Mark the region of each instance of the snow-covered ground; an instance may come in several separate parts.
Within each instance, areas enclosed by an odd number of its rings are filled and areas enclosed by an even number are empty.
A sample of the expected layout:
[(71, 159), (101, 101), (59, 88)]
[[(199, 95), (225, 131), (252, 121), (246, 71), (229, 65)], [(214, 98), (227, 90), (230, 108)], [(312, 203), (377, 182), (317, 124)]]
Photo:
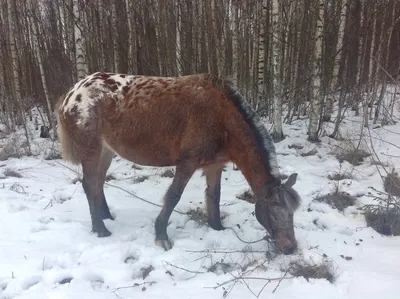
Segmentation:
[[(114, 159), (109, 171), (114, 176), (105, 188), (105, 193), (115, 221), (106, 220), (105, 224), (112, 233), (111, 237), (101, 239), (90, 233), (91, 225), (87, 201), (80, 182), (76, 180), (80, 169), (66, 164), (61, 160), (45, 160), (45, 154), (0, 162), (0, 298), (97, 298), (172, 298), (176, 299), (229, 298), (262, 298), (279, 299), (300, 298), (398, 299), (400, 295), (400, 237), (383, 236), (366, 225), (365, 218), (357, 208), (372, 201), (367, 195), (371, 186), (383, 191), (382, 181), (378, 172), (384, 168), (374, 165), (368, 157), (362, 165), (355, 167), (346, 162), (341, 165), (332, 153), (338, 146), (345, 147), (346, 143), (323, 137), (320, 144), (309, 143), (306, 139), (307, 120), (297, 120), (291, 125), (285, 125), (284, 130), (288, 137), (276, 145), (282, 174), (299, 173), (296, 188), (302, 198), (302, 205), (295, 215), (295, 231), (299, 247), (297, 252), (290, 256), (279, 255), (267, 260), (268, 244), (264, 241), (245, 245), (231, 230), (215, 231), (190, 219), (188, 215), (173, 212), (167, 232), (174, 243), (172, 250), (166, 252), (154, 244), (154, 222), (161, 208), (134, 197), (132, 193), (155, 204), (162, 204), (162, 197), (172, 180), (161, 176), (165, 169), (145, 167), (134, 169), (131, 163), (118, 157)], [(221, 209), (224, 225), (233, 228), (242, 240), (253, 241), (263, 238), (266, 233), (253, 215), (254, 206), (235, 197), (249, 188), (240, 171), (234, 171), (230, 163), (223, 174)], [(393, 166), (400, 165), (400, 149), (394, 145), (400, 145), (400, 124), (364, 131), (382, 162)], [(297, 260), (318, 264), (328, 260), (334, 268), (335, 280), (331, 283), (324, 279), (307, 279), (284, 274), (289, 262)], [(357, 197), (357, 204), (340, 212), (325, 204), (312, 202), (316, 196), (326, 194), (335, 189), (338, 183), (327, 177), (339, 171), (352, 173), (352, 178), (339, 181), (339, 189)], [(182, 212), (204, 207), (205, 180), (198, 171), (190, 181), (176, 209)], [(356, 139), (360, 131), (360, 118), (348, 117), (345, 121), (343, 134)], [(41, 154), (50, 147), (49, 141), (36, 137), (33, 146)], [(8, 170), (16, 170), (22, 178), (5, 176)], [(315, 148), (318, 154), (307, 156), (300, 155)], [(292, 144), (301, 145), (302, 149), (289, 148)], [(137, 181), (146, 175), (147, 179), (142, 182)], [(273, 278), (266, 286), (267, 278)], [(325, 129), (331, 131), (332, 125)]]

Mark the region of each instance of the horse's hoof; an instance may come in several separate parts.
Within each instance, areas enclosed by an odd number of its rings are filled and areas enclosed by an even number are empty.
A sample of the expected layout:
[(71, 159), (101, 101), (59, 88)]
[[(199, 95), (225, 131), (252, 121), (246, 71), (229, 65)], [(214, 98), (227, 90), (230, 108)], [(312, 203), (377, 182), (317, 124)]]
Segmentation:
[(93, 228), (92, 232), (94, 233), (98, 233), (97, 234), (99, 238), (107, 237), (111, 236), (111, 232), (106, 228), (99, 230), (94, 230)]
[(211, 228), (217, 231), (221, 231), (226, 229), (225, 228), (222, 224), (221, 222), (217, 223), (218, 224), (211, 222), (208, 223)]
[(166, 251), (170, 250), (172, 247), (172, 245), (170, 241), (168, 240), (156, 240), (155, 243), (157, 246), (161, 247)]

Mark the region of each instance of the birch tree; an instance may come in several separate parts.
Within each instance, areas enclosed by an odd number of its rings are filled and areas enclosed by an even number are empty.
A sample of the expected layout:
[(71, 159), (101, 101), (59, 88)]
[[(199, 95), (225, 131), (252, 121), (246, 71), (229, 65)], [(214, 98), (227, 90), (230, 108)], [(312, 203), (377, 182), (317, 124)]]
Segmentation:
[(322, 100), (323, 95), (321, 91), (322, 71), (321, 73), (322, 53), (323, 24), (324, 12), (324, 5), (323, 0), (315, 0), (315, 6), (318, 13), (316, 19), (315, 42), (313, 66), (313, 78), (311, 106), (309, 120), (309, 135), (308, 139), (311, 141), (316, 141), (320, 138), (318, 136), (319, 128), (319, 123), (321, 110)]
[(18, 61), (16, 45), (16, 40), (14, 32), (15, 32), (15, 20), (18, 20), (14, 16), (14, 12), (13, 5), (15, 2), (11, 0), (7, 0), (8, 17), (9, 33), (9, 40), (11, 53), (12, 73), (12, 83), (14, 92), (14, 96), (17, 105), (18, 123), (22, 123), (24, 129), (29, 153), (31, 153), (31, 150), (29, 136), (26, 124), (26, 121), (24, 117), (24, 108), (22, 102), (20, 84), (18, 70)]
[[(47, 106), (47, 111), (49, 126), (49, 130), (54, 129), (54, 125), (52, 119), (52, 111), (49, 93), (48, 90), (46, 77), (42, 58), (42, 54), (39, 46), (38, 21), (35, 16), (34, 6), (31, 0), (30, 1), (31, 14), (29, 17), (32, 27), (34, 35), (33, 43), (36, 54), (38, 61), (40, 73), (40, 77), (42, 82), (43, 89)], [(56, 130), (53, 130), (53, 137), (56, 138)]]
[(73, 12), (75, 21), (74, 24), (75, 49), (75, 61), (76, 65), (77, 79), (79, 80), (85, 77), (88, 73), (88, 67), (86, 57), (85, 45), (84, 38), (82, 34), (83, 28), (83, 12), (80, 8), (79, 4), (79, 0), (73, 0)]
[(273, 100), (274, 106), (273, 123), (274, 127), (273, 131), (272, 136), (275, 142), (280, 141), (284, 139), (282, 124), (282, 90), (281, 69), (282, 69), (280, 64), (282, 59), (281, 46), (281, 19), (280, 2), (277, 0), (272, 0), (272, 44), (273, 66)]

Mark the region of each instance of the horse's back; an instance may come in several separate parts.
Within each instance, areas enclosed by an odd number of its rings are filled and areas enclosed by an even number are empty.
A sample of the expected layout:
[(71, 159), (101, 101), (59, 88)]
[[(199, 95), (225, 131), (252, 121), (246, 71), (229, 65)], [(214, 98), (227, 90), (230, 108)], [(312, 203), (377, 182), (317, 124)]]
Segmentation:
[(152, 160), (155, 165), (173, 165), (184, 155), (196, 157), (200, 160), (211, 160), (223, 146), (225, 136), (220, 120), (218, 106), (214, 101), (215, 97), (218, 93), (209, 82), (205, 81), (199, 75), (174, 78), (144, 77), (134, 81), (125, 97), (107, 99), (104, 104), (101, 130), (108, 145), (124, 157), (134, 157), (144, 164), (150, 164)]

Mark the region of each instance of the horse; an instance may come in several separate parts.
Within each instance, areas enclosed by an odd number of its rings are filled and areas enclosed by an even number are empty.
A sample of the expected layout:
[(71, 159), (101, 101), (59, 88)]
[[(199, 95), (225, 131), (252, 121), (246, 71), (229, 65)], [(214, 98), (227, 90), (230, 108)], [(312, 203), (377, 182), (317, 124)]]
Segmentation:
[(300, 202), (300, 197), (293, 187), (297, 179), (297, 173), (292, 173), (284, 184), (281, 180), (273, 141), (260, 119), (231, 81), (208, 74), (195, 74), (176, 77), (163, 77), (96, 72), (80, 80), (58, 101), (56, 112), (62, 157), (67, 162), (82, 166), (83, 176), (82, 184), (89, 206), (93, 233), (97, 233), (98, 237), (106, 237), (112, 234), (103, 223), (104, 218), (113, 220), (104, 193), (104, 184), (107, 171), (115, 154), (136, 164), (156, 167), (175, 166), (175, 175), (163, 198), (163, 206), (155, 222), (155, 244), (166, 250), (172, 249), (172, 243), (167, 234), (168, 221), (194, 171), (202, 170), (206, 181), (205, 193), (208, 224), (213, 230), (225, 230), (220, 218), (220, 195), (222, 170), (227, 163), (233, 162), (241, 171), (256, 197), (255, 210), (256, 219), (267, 231), (281, 253), (292, 254), (297, 247), (292, 217)]

